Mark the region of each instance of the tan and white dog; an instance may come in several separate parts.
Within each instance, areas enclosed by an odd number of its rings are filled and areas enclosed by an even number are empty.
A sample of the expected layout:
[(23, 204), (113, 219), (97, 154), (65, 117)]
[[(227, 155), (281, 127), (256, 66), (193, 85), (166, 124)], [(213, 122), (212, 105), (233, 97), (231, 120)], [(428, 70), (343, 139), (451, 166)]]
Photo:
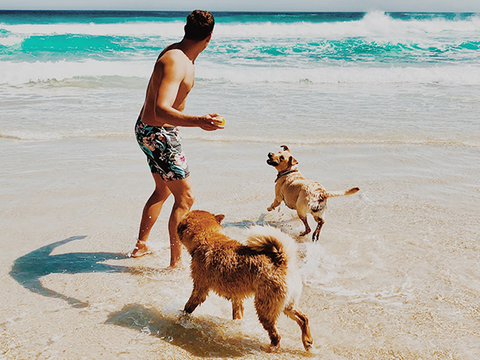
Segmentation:
[(179, 239), (191, 254), (191, 274), (193, 281), (193, 291), (183, 311), (191, 314), (206, 298), (210, 290), (232, 302), (233, 319), (242, 319), (244, 309), (243, 302), (247, 297), (255, 296), (254, 304), (259, 320), (269, 335), (271, 342), (269, 350), (274, 352), (279, 348), (280, 336), (276, 328), (277, 319), (282, 312), (295, 321), (300, 326), (304, 348), (309, 351), (313, 344), (307, 316), (297, 308), (296, 303), (302, 289), (302, 281), (296, 266), (296, 243), (291, 237), (275, 228), (257, 226), (250, 228), (250, 236), (245, 244), (226, 236), (221, 225), (224, 215), (215, 215), (205, 211), (195, 210), (188, 213), (179, 224), (177, 230)]
[(279, 206), (283, 201), (288, 208), (296, 210), (306, 229), (299, 235), (302, 236), (309, 234), (311, 230), (308, 224), (307, 217), (308, 213), (312, 214), (317, 224), (317, 226), (312, 236), (312, 241), (317, 241), (323, 224), (324, 224), (323, 215), (327, 208), (327, 198), (354, 194), (359, 191), (358, 186), (345, 191), (337, 192), (329, 192), (324, 189), (322, 185), (317, 182), (306, 179), (299, 171), (297, 166), (298, 162), (293, 156), (287, 146), (282, 145), (283, 151), (268, 154), (267, 164), (275, 167), (278, 173), (275, 182), (275, 198), (273, 202), (267, 210), (270, 211)]

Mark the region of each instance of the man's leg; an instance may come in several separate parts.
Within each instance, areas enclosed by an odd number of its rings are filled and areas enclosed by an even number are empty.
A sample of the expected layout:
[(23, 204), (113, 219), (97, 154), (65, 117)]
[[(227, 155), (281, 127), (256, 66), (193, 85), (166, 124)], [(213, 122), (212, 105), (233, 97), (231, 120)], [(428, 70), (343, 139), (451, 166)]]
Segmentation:
[(155, 190), (147, 201), (144, 207), (141, 221), (137, 243), (135, 248), (131, 255), (133, 257), (139, 257), (150, 253), (150, 250), (146, 244), (149, 234), (159, 215), (164, 203), (171, 193), (162, 178), (159, 174), (151, 173), (155, 181)]
[(171, 252), (170, 268), (180, 267), (182, 263), (181, 258), (181, 244), (177, 236), (177, 226), (182, 219), (190, 210), (194, 201), (194, 195), (191, 178), (189, 177), (181, 180), (174, 180), (165, 183), (168, 188), (175, 198), (174, 204), (170, 218), (168, 227), (169, 229)]

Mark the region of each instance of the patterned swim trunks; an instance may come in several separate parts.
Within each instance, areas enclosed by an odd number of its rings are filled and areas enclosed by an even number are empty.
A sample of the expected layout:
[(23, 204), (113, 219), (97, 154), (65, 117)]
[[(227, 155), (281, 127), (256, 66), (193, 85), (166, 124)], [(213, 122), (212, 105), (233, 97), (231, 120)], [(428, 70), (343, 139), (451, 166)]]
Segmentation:
[(164, 181), (184, 179), (188, 177), (190, 173), (186, 159), (182, 149), (179, 133), (177, 127), (159, 127), (148, 125), (142, 122), (139, 116), (135, 128), (135, 132), (137, 141), (140, 147), (147, 157), (148, 164), (152, 173), (159, 174)]

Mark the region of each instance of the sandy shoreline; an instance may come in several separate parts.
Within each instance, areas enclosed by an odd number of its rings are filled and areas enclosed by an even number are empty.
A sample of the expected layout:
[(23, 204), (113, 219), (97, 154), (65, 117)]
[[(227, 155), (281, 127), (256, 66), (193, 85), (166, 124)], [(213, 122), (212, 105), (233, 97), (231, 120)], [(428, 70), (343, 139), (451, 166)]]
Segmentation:
[[(480, 286), (477, 279), (479, 249), (474, 237), (478, 232), (473, 205), (480, 195), (477, 188), (463, 178), (456, 179), (461, 189), (442, 183), (456, 161), (452, 157), (439, 172), (438, 187), (445, 192), (446, 203), (432, 189), (436, 186), (428, 169), (412, 168), (408, 149), (389, 164), (387, 156), (373, 148), (321, 148), (322, 157), (308, 158), (309, 148), (297, 149), (305, 174), (311, 174), (326, 161), (320, 181), (335, 191), (357, 184), (365, 192), (358, 196), (331, 201), (321, 245), (299, 240), (305, 283), (301, 304), (310, 315), (318, 353), (308, 355), (303, 352), (297, 327), (281, 317), (282, 351), (274, 356), (262, 352), (269, 340), (256, 319), (252, 304), (248, 303), (244, 322), (231, 322), (229, 303), (212, 295), (196, 312), (194, 319), (186, 322), (178, 315), (191, 290), (188, 271), (164, 272), (169, 260), (166, 233), (167, 215), (163, 213), (151, 236), (156, 255), (139, 259), (124, 258), (134, 245), (141, 209), (153, 186), (144, 159), (133, 140), (112, 139), (68, 139), (45, 142), (22, 142), (0, 138), (2, 173), (0, 178), (1, 276), (4, 290), (0, 293), (0, 359), (129, 359), (264, 358), (283, 359), (319, 357), (325, 359), (386, 358), (399, 355), (404, 358), (473, 359), (478, 349), (478, 323)], [(227, 234), (242, 237), (244, 227), (262, 218), (273, 196), (274, 171), (264, 163), (267, 151), (275, 151), (278, 144), (255, 144), (242, 149), (235, 144), (190, 142), (185, 145), (195, 179), (197, 208), (225, 213)], [(294, 234), (302, 227), (292, 214), (284, 211), (280, 219), (282, 228)], [(445, 156), (460, 152), (459, 157), (476, 156), (475, 149), (444, 149)], [(377, 172), (363, 167), (373, 158), (379, 158)], [(266, 220), (278, 221), (280, 214), (267, 214)], [(375, 220), (387, 211), (391, 221)], [(479, 170), (472, 167), (468, 179), (475, 178)], [(454, 240), (448, 236), (451, 226), (457, 235)], [(454, 209), (447, 208), (455, 198), (458, 202)], [(412, 173), (417, 175), (416, 182), (408, 183)], [(188, 265), (188, 254), (184, 253), (184, 263)], [(471, 189), (462, 195), (457, 192)]]
[[(95, 140), (64, 140), (45, 142), (20, 142), (2, 138), (2, 200), (1, 210), (2, 244), (5, 248), (1, 255), (1, 273), (4, 280), (4, 290), (0, 296), (2, 307), (0, 322), (2, 337), (0, 344), (0, 357), (9, 359), (52, 358), (78, 359), (83, 358), (129, 358), (174, 359), (203, 357), (207, 355), (204, 345), (210, 341), (213, 353), (223, 349), (222, 357), (243, 356), (239, 351), (223, 346), (219, 340), (180, 334), (178, 340), (175, 330), (178, 313), (190, 291), (188, 270), (172, 274), (164, 271), (169, 261), (168, 238), (166, 234), (169, 201), (152, 234), (152, 247), (157, 251), (154, 256), (137, 259), (124, 258), (134, 245), (141, 209), (153, 186), (144, 158), (135, 143), (119, 139)], [(167, 329), (152, 337), (144, 329), (152, 318), (159, 320), (156, 326)], [(217, 300), (226, 312), (223, 330), (209, 326), (205, 331), (215, 333), (227, 330), (230, 311), (225, 303)], [(208, 206), (216, 202), (200, 192), (196, 201)], [(170, 301), (177, 305), (163, 313), (163, 304)], [(249, 341), (240, 336), (231, 341), (241, 342)], [(184, 263), (188, 267), (188, 254), (184, 253)], [(260, 343), (254, 343), (254, 348), (260, 350)], [(140, 323), (131, 319), (135, 315)]]

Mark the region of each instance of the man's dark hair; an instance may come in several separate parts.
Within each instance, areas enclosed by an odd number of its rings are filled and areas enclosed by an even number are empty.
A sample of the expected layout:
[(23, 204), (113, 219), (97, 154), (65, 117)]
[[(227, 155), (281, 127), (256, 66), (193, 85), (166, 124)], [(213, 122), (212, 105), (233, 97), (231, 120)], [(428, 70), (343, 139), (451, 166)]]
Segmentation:
[(198, 10), (193, 10), (187, 17), (186, 24), (184, 28), (185, 32), (185, 38), (198, 41), (206, 39), (212, 32), (214, 27), (215, 22), (213, 16), (210, 12), (206, 11)]

